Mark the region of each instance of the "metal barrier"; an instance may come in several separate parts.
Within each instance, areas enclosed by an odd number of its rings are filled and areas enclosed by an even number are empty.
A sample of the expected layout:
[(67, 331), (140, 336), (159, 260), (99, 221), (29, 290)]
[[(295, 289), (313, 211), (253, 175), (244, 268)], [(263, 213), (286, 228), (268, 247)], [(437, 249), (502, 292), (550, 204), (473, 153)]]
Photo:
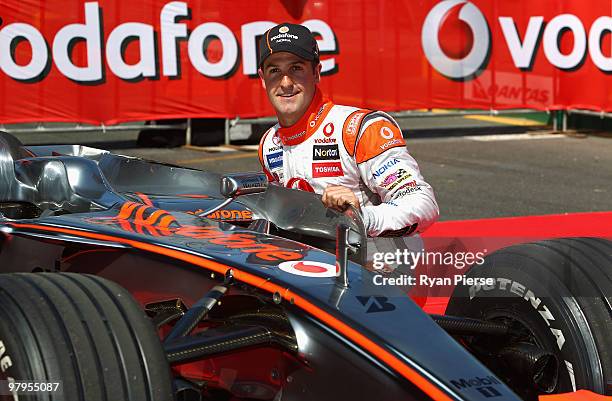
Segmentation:
[[(40, 123), (35, 127), (13, 128), (0, 124), (0, 130), (15, 134), (34, 133), (92, 132), (111, 132), (143, 130), (185, 129), (186, 144), (191, 146), (192, 134), (192, 119), (188, 118), (184, 124), (156, 124), (154, 120), (149, 124), (140, 124), (130, 123), (107, 126), (103, 124), (98, 126), (94, 125), (56, 126), (45, 126)], [(401, 111), (388, 113), (395, 119), (473, 116), (491, 116), (536, 113), (538, 110), (528, 109), (488, 110), (434, 110), (425, 111)], [(559, 124), (563, 133), (567, 130), (568, 115), (573, 114), (596, 116), (602, 118), (612, 118), (612, 113), (575, 109), (546, 111), (553, 114), (553, 131), (559, 131)], [(244, 119), (238, 117), (225, 120), (225, 127), (224, 144), (228, 146), (231, 142), (231, 128), (241, 124), (266, 124), (273, 125), (277, 123), (276, 117), (265, 117)]]
[[(539, 111), (531, 109), (485, 110), (465, 110), (449, 111), (440, 109), (440, 110), (433, 109), (429, 111), (405, 111), (393, 112), (387, 113), (394, 118), (400, 119), (405, 118), (443, 117), (451, 117), (477, 115), (493, 116), (497, 116), (501, 114), (518, 114), (535, 113)], [(231, 140), (230, 135), (230, 131), (231, 127), (241, 124), (268, 124), (272, 125), (277, 123), (276, 117), (267, 117), (251, 119), (241, 119), (239, 116), (234, 119), (227, 119), (225, 126), (225, 145), (229, 145)]]
[(73, 126), (44, 126), (43, 123), (38, 123), (36, 127), (14, 128), (7, 127), (3, 124), (0, 124), (0, 131), (2, 131), (13, 134), (49, 133), (80, 132), (100, 132), (138, 131), (145, 129), (161, 130), (168, 129), (187, 129), (190, 123), (170, 125), (155, 124), (153, 120), (153, 124), (132, 124), (120, 124), (107, 126), (103, 124), (99, 125), (85, 125), (77, 124)]

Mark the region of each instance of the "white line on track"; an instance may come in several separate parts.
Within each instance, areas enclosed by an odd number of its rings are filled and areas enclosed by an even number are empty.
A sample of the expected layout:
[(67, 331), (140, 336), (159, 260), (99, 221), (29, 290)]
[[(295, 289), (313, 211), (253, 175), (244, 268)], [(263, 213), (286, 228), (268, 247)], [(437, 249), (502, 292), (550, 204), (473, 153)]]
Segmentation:
[(534, 134), (528, 133), (522, 133), (518, 134), (502, 134), (484, 135), (462, 136), (458, 138), (471, 140), (475, 141), (490, 142), (497, 141), (520, 140), (543, 139), (555, 139), (566, 138), (562, 135), (558, 135), (547, 133)]

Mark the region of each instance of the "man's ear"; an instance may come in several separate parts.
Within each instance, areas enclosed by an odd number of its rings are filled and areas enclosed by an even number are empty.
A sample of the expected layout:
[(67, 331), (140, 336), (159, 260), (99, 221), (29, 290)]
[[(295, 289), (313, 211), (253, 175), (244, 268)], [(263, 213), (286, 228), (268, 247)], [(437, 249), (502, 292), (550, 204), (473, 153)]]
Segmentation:
[(321, 76), (322, 66), (320, 62), (315, 69), (315, 83), (319, 83), (321, 79)]
[(263, 88), (266, 89), (266, 86), (265, 81), (263, 75), (264, 74), (262, 69), (260, 67), (258, 70), (258, 74), (260, 78), (261, 83)]

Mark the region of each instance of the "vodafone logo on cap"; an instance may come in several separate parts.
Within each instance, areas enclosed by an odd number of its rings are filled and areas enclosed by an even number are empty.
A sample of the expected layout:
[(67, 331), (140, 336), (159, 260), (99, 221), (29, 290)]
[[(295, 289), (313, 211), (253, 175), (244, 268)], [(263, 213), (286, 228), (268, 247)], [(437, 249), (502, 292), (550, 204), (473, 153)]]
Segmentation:
[(291, 261), (287, 262), (283, 262), (278, 265), (280, 269), (288, 273), (308, 277), (315, 277), (319, 278), (334, 277), (336, 276), (336, 266), (329, 264), (320, 262), (308, 261)]
[[(424, 22), (421, 37), (423, 50), (427, 59), (436, 70), (447, 77), (453, 79), (463, 79), (475, 75), (484, 68), (489, 52), (491, 39), (488, 24), (482, 12), (472, 3), (466, 0), (444, 0), (434, 6), (427, 16)], [(458, 51), (449, 47), (441, 39), (452, 40), (458, 40), (464, 44), (464, 48)], [(455, 30), (451, 35), (441, 38), (441, 28), (448, 28)]]

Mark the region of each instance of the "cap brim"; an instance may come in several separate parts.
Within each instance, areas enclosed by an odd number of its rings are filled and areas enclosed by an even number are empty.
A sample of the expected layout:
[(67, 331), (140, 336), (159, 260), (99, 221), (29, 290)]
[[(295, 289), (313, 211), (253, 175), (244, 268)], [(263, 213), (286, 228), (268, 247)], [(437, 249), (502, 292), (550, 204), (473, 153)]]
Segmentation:
[(276, 45), (274, 50), (270, 53), (266, 54), (266, 55), (261, 61), (260, 59), (259, 67), (262, 67), (264, 62), (270, 55), (281, 52), (288, 52), (296, 55), (299, 57), (308, 61), (312, 61), (315, 60), (315, 56), (311, 53), (301, 48), (292, 45), (288, 44), (282, 44)]

